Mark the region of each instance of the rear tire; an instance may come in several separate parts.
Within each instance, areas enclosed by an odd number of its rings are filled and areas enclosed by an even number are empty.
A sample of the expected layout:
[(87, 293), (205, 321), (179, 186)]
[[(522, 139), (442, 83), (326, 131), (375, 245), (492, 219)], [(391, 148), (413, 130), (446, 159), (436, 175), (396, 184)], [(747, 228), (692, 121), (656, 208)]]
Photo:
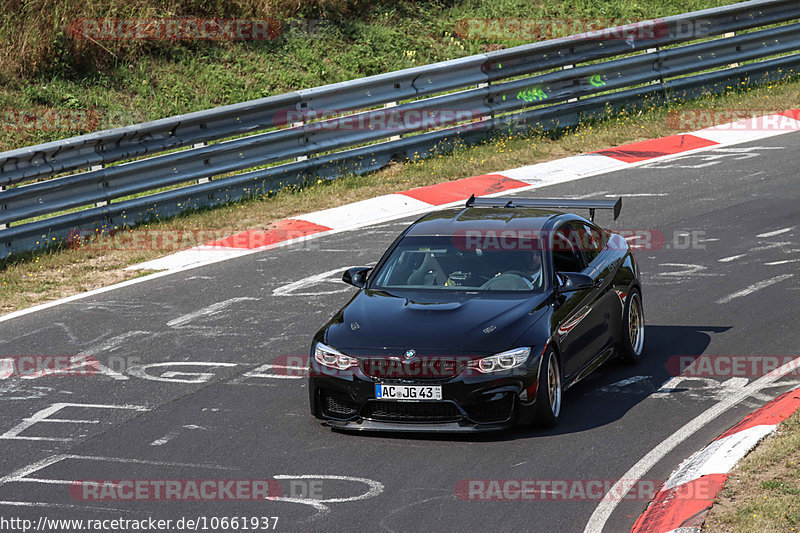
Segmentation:
[(536, 415), (535, 420), (538, 425), (546, 427), (552, 427), (556, 425), (559, 419), (561, 407), (562, 393), (563, 394), (560, 367), (557, 356), (552, 348), (548, 348), (545, 352), (540, 367), (536, 399)]
[(623, 314), (623, 322), (619, 345), (620, 356), (623, 361), (630, 364), (634, 364), (640, 361), (643, 355), (644, 345), (644, 332), (645, 324), (641, 294), (638, 289), (632, 288), (629, 292), (627, 297)]

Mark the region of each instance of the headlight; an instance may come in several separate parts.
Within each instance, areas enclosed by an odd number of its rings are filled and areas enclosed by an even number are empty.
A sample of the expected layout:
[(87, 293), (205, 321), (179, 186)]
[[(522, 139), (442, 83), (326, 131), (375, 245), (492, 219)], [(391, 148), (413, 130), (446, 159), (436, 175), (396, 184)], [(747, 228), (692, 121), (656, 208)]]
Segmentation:
[(341, 370), (345, 370), (358, 365), (358, 361), (354, 358), (341, 353), (330, 347), (318, 342), (314, 347), (314, 357), (317, 362), (325, 366)]
[(531, 347), (524, 347), (511, 350), (480, 359), (471, 361), (468, 366), (473, 369), (483, 373), (497, 372), (514, 368), (522, 365), (527, 359), (531, 351)]

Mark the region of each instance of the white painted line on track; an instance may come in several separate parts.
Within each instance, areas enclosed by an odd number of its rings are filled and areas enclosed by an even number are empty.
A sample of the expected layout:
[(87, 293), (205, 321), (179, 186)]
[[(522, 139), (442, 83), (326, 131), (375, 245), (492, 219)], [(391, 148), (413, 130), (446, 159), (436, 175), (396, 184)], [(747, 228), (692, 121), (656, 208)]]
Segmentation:
[(268, 499), (271, 501), (277, 501), (291, 503), (297, 503), (312, 506), (317, 512), (307, 520), (312, 521), (316, 520), (324, 516), (330, 512), (330, 508), (316, 500), (307, 498), (281, 497), (273, 497)]
[(311, 498), (281, 497), (267, 497), (271, 501), (279, 501), (291, 503), (297, 503), (312, 506), (317, 512), (308, 520), (315, 520), (329, 513), (330, 509), (326, 504), (332, 503), (349, 502), (367, 499), (375, 497), (381, 494), (384, 490), (383, 484), (377, 481), (365, 478), (335, 475), (275, 475), (273, 479), (280, 480), (303, 479), (327, 479), (345, 481), (351, 481), (363, 483), (368, 486), (368, 490), (364, 493), (355, 496), (342, 498), (319, 499)]
[(257, 368), (259, 372), (253, 371), (245, 373), (243, 376), (249, 378), (256, 377), (263, 378), (286, 379), (302, 379), (306, 377), (301, 375), (275, 374), (262, 373), (261, 370), (269, 370), (273, 369), (298, 371), (298, 367), (294, 366), (267, 364)]
[(179, 435), (179, 430), (174, 430), (169, 432), (163, 436), (155, 440), (150, 443), (151, 446), (160, 446), (165, 444), (171, 440)]
[[(88, 404), (71, 403), (55, 403), (50, 406), (35, 413), (1, 435), (0, 439), (18, 440), (49, 441), (66, 442), (76, 440), (72, 437), (52, 437), (30, 436), (22, 436), (19, 434), (38, 423), (71, 423), (75, 424), (98, 423), (100, 421), (88, 420), (53, 419), (49, 417), (62, 409), (70, 407), (93, 409), (107, 409), (130, 410), (142, 412), (150, 411), (147, 407), (136, 405)], [(0, 486), (2, 482), (0, 479)]]
[(633, 376), (599, 388), (599, 392), (616, 393), (621, 392), (625, 392), (625, 388), (629, 385), (640, 382), (649, 380), (651, 378), (648, 376)]
[(104, 341), (95, 346), (82, 351), (77, 355), (88, 356), (101, 354), (105, 354), (118, 348), (126, 344), (129, 339), (133, 337), (148, 335), (151, 333), (144, 331), (135, 330), (119, 334)]
[[(57, 454), (25, 466), (7, 475), (0, 478), (0, 486), (10, 483), (16, 483), (20, 482), (53, 485), (73, 485), (74, 480), (35, 478), (29, 476), (48, 467), (65, 460), (82, 460), (132, 464), (212, 469), (217, 470), (234, 470), (230, 468), (215, 465), (192, 463), (183, 463), (127, 458), (76, 455), (68, 454)], [(65, 509), (98, 510), (102, 511), (139, 512), (131, 509), (117, 509), (109, 507), (98, 507), (75, 504), (62, 504), (56, 503), (4, 500), (0, 500), (0, 506), (31, 507), (44, 507)]]
[[(67, 460), (80, 460), (129, 464), (211, 469), (216, 470), (236, 470), (232, 468), (209, 464), (195, 463), (169, 462), (143, 459), (67, 454), (56, 454), (25, 466), (7, 475), (0, 477), (0, 486), (10, 483), (25, 482), (65, 485), (71, 485), (75, 480), (50, 479), (27, 477), (33, 474), (59, 462)], [(12, 502), (0, 502), (0, 504), (13, 505), (31, 503), (29, 502)]]
[(23, 467), (5, 476), (0, 477), (0, 486), (1, 486), (9, 482), (14, 482), (24, 478), (33, 473), (43, 469), (68, 457), (65, 453), (57, 455), (51, 456)]
[(659, 444), (622, 475), (594, 510), (584, 529), (584, 533), (601, 533), (606, 523), (621, 499), (613, 495), (624, 494), (642, 478), (648, 471), (671, 451), (707, 424), (763, 387), (778, 380), (791, 372), (795, 371), (800, 361), (798, 357), (732, 394), (696, 417)]
[(793, 227), (787, 227), (789, 228), (785, 228), (769, 232), (756, 235), (756, 237), (761, 238), (767, 238), (779, 235), (790, 232), (795, 228)]
[(606, 194), (605, 196), (609, 198), (617, 198), (620, 196), (625, 196), (626, 198), (635, 197), (658, 197), (669, 196), (669, 193), (628, 193), (624, 194)]
[(718, 260), (718, 262), (724, 262), (722, 263), (728, 262), (735, 261), (733, 260), (739, 259), (746, 256), (746, 254), (739, 254), (737, 255), (731, 256), (723, 258)]
[[(574, 195), (564, 195), (564, 198), (579, 200), (585, 199), (596, 198), (604, 194), (608, 191), (596, 191), (588, 194)], [(618, 197), (618, 195), (605, 195), (611, 197)]]
[(787, 260), (784, 260), (772, 262), (765, 263), (765, 266), (773, 266), (791, 263), (798, 262), (800, 262), (800, 259), (791, 259)]
[(95, 289), (31, 307), (6, 314), (0, 317), (0, 322), (8, 321), (18, 317), (42, 311), (50, 308), (108, 292), (122, 288), (127, 287), (169, 275), (179, 271), (173, 271), (168, 270), (140, 277), (112, 285)]
[(194, 321), (199, 318), (211, 316), (221, 313), (228, 307), (235, 303), (243, 301), (248, 301), (257, 300), (257, 298), (249, 297), (237, 297), (212, 304), (195, 312), (189, 313), (167, 322), (168, 326), (175, 328), (184, 326)]
[(331, 294), (348, 291), (352, 287), (346, 286), (343, 288), (339, 287), (335, 289), (318, 291), (307, 293), (297, 293), (294, 291), (324, 282), (331, 281), (341, 282), (341, 279), (330, 279), (332, 275), (340, 274), (351, 267), (350, 266), (345, 266), (316, 274), (303, 278), (299, 280), (279, 287), (273, 290), (273, 296), (315, 296), (325, 294)]
[(719, 299), (716, 303), (720, 304), (724, 304), (729, 302), (736, 298), (743, 297), (772, 285), (793, 277), (793, 274), (783, 274), (754, 284), (747, 287), (746, 288)]
[[(84, 368), (93, 369), (94, 373), (102, 374), (112, 379), (119, 380), (128, 380), (128, 377), (105, 366), (94, 355), (105, 354), (118, 348), (133, 337), (149, 335), (148, 331), (130, 331), (113, 337), (95, 346), (77, 353), (77, 357), (71, 358), (69, 368), (64, 370), (45, 370), (28, 375), (21, 376), (21, 379), (31, 380), (54, 375), (64, 375), (65, 373), (74, 372)], [(5, 379), (2, 375), (0, 379)]]
[(675, 277), (682, 278), (694, 276), (710, 277), (717, 276), (721, 276), (721, 273), (715, 273), (705, 272), (708, 268), (702, 265), (681, 263), (662, 263), (661, 266), (678, 268), (676, 270), (669, 272), (660, 272), (653, 275), (656, 277)]
[[(238, 378), (234, 379), (231, 383), (243, 383), (247, 380), (253, 378), (284, 379), (303, 379), (307, 377), (300, 367), (296, 366), (279, 365), (268, 363), (245, 373)], [(275, 369), (291, 371), (281, 374), (276, 374), (264, 372)], [(293, 374), (299, 371), (301, 372), (299, 375)]]
[[(157, 439), (150, 443), (151, 446), (160, 446), (165, 444), (171, 440), (176, 437), (181, 433), (180, 429), (176, 429), (169, 432), (163, 436)], [(185, 429), (191, 429), (189, 430), (199, 429), (208, 430), (205, 427), (192, 424), (187, 425), (183, 425), (182, 428)]]
[(381, 483), (372, 479), (337, 475), (275, 475), (274, 479), (278, 480), (283, 479), (324, 479), (359, 482), (366, 484), (368, 488), (367, 492), (356, 496), (340, 498), (320, 499), (314, 500), (321, 503), (335, 503), (357, 501), (371, 498), (380, 495), (384, 489), (384, 485)]
[(796, 244), (792, 242), (774, 242), (764, 245), (755, 247), (749, 250), (753, 252), (757, 251), (761, 251), (790, 246)]
[(169, 371), (163, 373), (159, 376), (148, 374), (147, 370), (151, 368), (190, 367), (215, 368), (213, 367), (228, 368), (236, 367), (238, 363), (224, 362), (184, 361), (175, 361), (169, 362), (152, 363), (130, 367), (127, 371), (130, 375), (139, 378), (153, 381), (192, 384), (206, 383), (214, 377), (213, 373), (205, 372), (191, 372)]

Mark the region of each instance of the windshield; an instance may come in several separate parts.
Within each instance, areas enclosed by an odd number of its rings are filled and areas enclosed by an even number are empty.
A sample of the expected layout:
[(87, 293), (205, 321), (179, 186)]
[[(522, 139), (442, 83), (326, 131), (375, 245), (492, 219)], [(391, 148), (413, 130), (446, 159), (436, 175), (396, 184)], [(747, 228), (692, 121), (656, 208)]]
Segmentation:
[(531, 246), (530, 241), (504, 240), (502, 249), (483, 249), (464, 245), (451, 237), (420, 237), (407, 237), (400, 242), (380, 269), (373, 274), (372, 289), (423, 289), (475, 291), (531, 291), (540, 292), (542, 288), (542, 255), (537, 246)]

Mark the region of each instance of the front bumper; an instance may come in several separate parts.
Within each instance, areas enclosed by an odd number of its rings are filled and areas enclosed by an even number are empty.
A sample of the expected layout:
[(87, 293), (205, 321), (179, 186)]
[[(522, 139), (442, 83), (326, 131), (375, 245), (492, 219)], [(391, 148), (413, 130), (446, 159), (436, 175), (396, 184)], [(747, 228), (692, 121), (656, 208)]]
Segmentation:
[(334, 430), (349, 432), (402, 432), (425, 433), (455, 433), (478, 432), (490, 432), (502, 430), (511, 427), (512, 423), (494, 424), (474, 424), (459, 422), (425, 423), (401, 423), (371, 420), (362, 418), (355, 421), (326, 420), (326, 424)]
[[(317, 417), (324, 420), (332, 428), (345, 431), (381, 431), (446, 433), (494, 431), (533, 421), (538, 373), (538, 358), (520, 367), (507, 371), (488, 374), (471, 373), (448, 379), (395, 380), (375, 378), (366, 375), (357, 367), (344, 373), (323, 367), (311, 359), (309, 386), (311, 411)], [(442, 387), (442, 401), (418, 401), (378, 400), (375, 396), (376, 383), (400, 385), (434, 385)]]

